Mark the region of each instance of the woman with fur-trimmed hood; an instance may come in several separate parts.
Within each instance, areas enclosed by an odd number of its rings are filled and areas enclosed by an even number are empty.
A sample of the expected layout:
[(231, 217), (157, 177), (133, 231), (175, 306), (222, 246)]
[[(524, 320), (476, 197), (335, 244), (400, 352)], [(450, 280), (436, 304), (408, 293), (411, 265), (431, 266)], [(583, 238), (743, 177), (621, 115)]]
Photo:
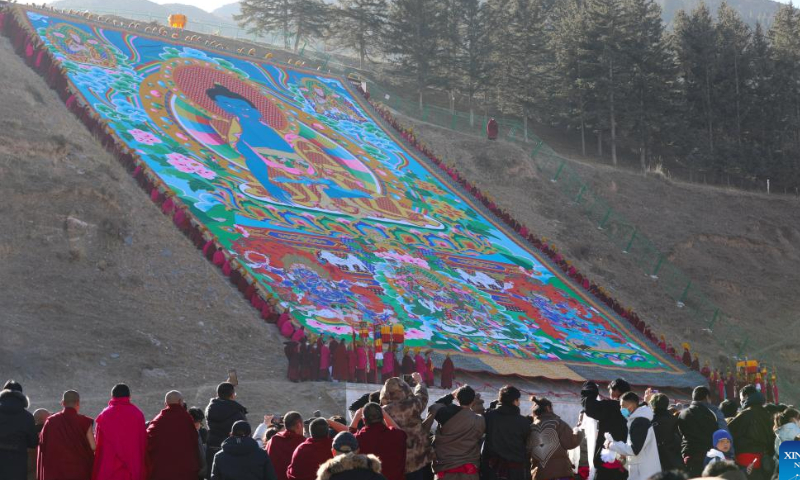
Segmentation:
[(0, 393), (0, 446), (0, 477), (4, 480), (23, 480), (27, 479), (28, 459), (28, 448), (37, 447), (38, 441), (33, 415), (26, 410), (29, 405), (28, 399), (22, 392), (22, 387), (17, 382), (9, 381)]
[(406, 475), (413, 474), (429, 465), (434, 457), (427, 431), (423, 430), (421, 414), (426, 411), (428, 400), (428, 392), (419, 372), (413, 372), (412, 377), (417, 384), (413, 391), (403, 379), (395, 377), (388, 379), (380, 393), (380, 404), (384, 407), (386, 412), (407, 435)]
[(381, 463), (378, 457), (370, 454), (366, 455), (359, 454), (358, 441), (352, 433), (344, 431), (336, 435), (332, 444), (332, 451), (334, 458), (328, 460), (319, 467), (316, 480), (387, 480), (381, 473)]

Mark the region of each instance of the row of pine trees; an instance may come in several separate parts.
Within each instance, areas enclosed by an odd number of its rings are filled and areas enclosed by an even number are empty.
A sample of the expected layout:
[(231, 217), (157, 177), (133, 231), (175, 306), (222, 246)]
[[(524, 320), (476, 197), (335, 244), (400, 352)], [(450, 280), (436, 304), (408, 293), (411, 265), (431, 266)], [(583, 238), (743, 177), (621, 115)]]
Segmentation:
[(572, 131), (585, 153), (596, 153), (616, 164), (620, 161), (637, 162), (642, 169), (665, 160), (696, 169), (772, 179), (792, 186), (800, 183), (800, 12), (788, 4), (781, 7), (768, 27), (746, 24), (740, 15), (724, 2), (715, 13), (702, 4), (691, 12), (680, 11), (669, 26), (663, 23), (660, 6), (653, 0), (339, 0), (332, 4), (317, 0), (244, 0), (238, 21), (254, 33), (291, 32), (285, 47), (297, 49), (301, 42), (321, 39), (355, 53), (362, 62), (376, 61), (392, 66), (395, 74), (418, 92), (420, 105), (425, 101), (424, 92), (434, 88), (465, 100), (471, 109), (478, 96), (503, 114), (527, 118)]

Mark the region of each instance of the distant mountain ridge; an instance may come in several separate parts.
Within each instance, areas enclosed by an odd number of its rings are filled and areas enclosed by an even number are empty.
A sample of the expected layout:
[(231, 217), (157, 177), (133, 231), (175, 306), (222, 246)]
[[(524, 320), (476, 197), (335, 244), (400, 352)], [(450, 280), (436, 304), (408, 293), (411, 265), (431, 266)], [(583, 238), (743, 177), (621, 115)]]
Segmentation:
[[(187, 16), (189, 23), (189, 28), (202, 24), (210, 28), (214, 26), (234, 26), (236, 23), (230, 15), (224, 15), (230, 4), (219, 8), (223, 15), (219, 15), (206, 11), (194, 6), (180, 3), (165, 4), (161, 5), (148, 0), (58, 0), (50, 4), (57, 8), (68, 8), (93, 11), (99, 13), (115, 14), (120, 16), (144, 21), (155, 20), (164, 24), (171, 13), (181, 13)], [(238, 11), (238, 3), (234, 3), (233, 7)]]
[[(230, 3), (216, 9), (212, 13), (191, 5), (177, 3), (160, 5), (148, 0), (137, 0), (133, 2), (129, 0), (59, 0), (51, 4), (59, 8), (87, 9), (98, 12), (109, 13), (117, 12), (119, 16), (133, 16), (140, 20), (150, 18), (163, 23), (169, 14), (179, 12), (188, 16), (190, 28), (192, 23), (209, 26), (205, 30), (217, 25), (224, 27), (220, 29), (223, 34), (237, 23), (232, 18), (241, 11), (239, 2)], [(712, 12), (716, 12), (720, 4), (725, 1), (740, 14), (745, 22), (753, 27), (757, 21), (763, 25), (768, 26), (781, 4), (773, 0), (703, 0)], [(657, 0), (662, 9), (662, 19), (669, 26), (680, 9), (690, 11), (698, 6), (702, 0)]]

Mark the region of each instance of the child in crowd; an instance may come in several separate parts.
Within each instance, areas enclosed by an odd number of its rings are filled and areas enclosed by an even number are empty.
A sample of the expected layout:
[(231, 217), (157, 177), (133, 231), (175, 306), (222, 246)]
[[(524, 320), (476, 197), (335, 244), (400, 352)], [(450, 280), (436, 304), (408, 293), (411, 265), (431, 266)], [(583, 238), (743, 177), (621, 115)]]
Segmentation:
[(707, 453), (704, 464), (705, 466), (718, 461), (733, 460), (732, 450), (733, 440), (731, 435), (728, 431), (720, 429), (713, 434), (713, 443), (714, 447)]

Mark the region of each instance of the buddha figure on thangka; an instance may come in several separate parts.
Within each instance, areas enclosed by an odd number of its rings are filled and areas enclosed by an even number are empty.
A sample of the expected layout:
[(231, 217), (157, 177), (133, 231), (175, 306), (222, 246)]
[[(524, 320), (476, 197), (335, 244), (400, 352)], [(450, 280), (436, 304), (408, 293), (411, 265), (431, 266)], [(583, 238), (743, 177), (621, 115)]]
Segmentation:
[[(218, 163), (240, 179), (239, 190), (250, 198), (265, 202), (323, 212), (431, 228), (441, 228), (441, 223), (428, 216), (404, 194), (408, 186), (392, 172), (370, 157), (367, 151), (318, 122), (306, 112), (272, 94), (267, 90), (229, 70), (194, 59), (179, 58), (166, 61), (142, 82), (141, 93), (145, 109), (156, 122), (167, 114), (173, 121), (161, 129), (192, 150), (208, 152)], [(339, 108), (345, 108), (346, 103), (339, 102)]]
[(46, 29), (46, 36), (50, 43), (70, 61), (85, 64), (90, 64), (105, 68), (112, 69), (117, 66), (117, 58), (107, 50), (106, 44), (99, 41), (94, 35), (67, 23), (58, 23)]

